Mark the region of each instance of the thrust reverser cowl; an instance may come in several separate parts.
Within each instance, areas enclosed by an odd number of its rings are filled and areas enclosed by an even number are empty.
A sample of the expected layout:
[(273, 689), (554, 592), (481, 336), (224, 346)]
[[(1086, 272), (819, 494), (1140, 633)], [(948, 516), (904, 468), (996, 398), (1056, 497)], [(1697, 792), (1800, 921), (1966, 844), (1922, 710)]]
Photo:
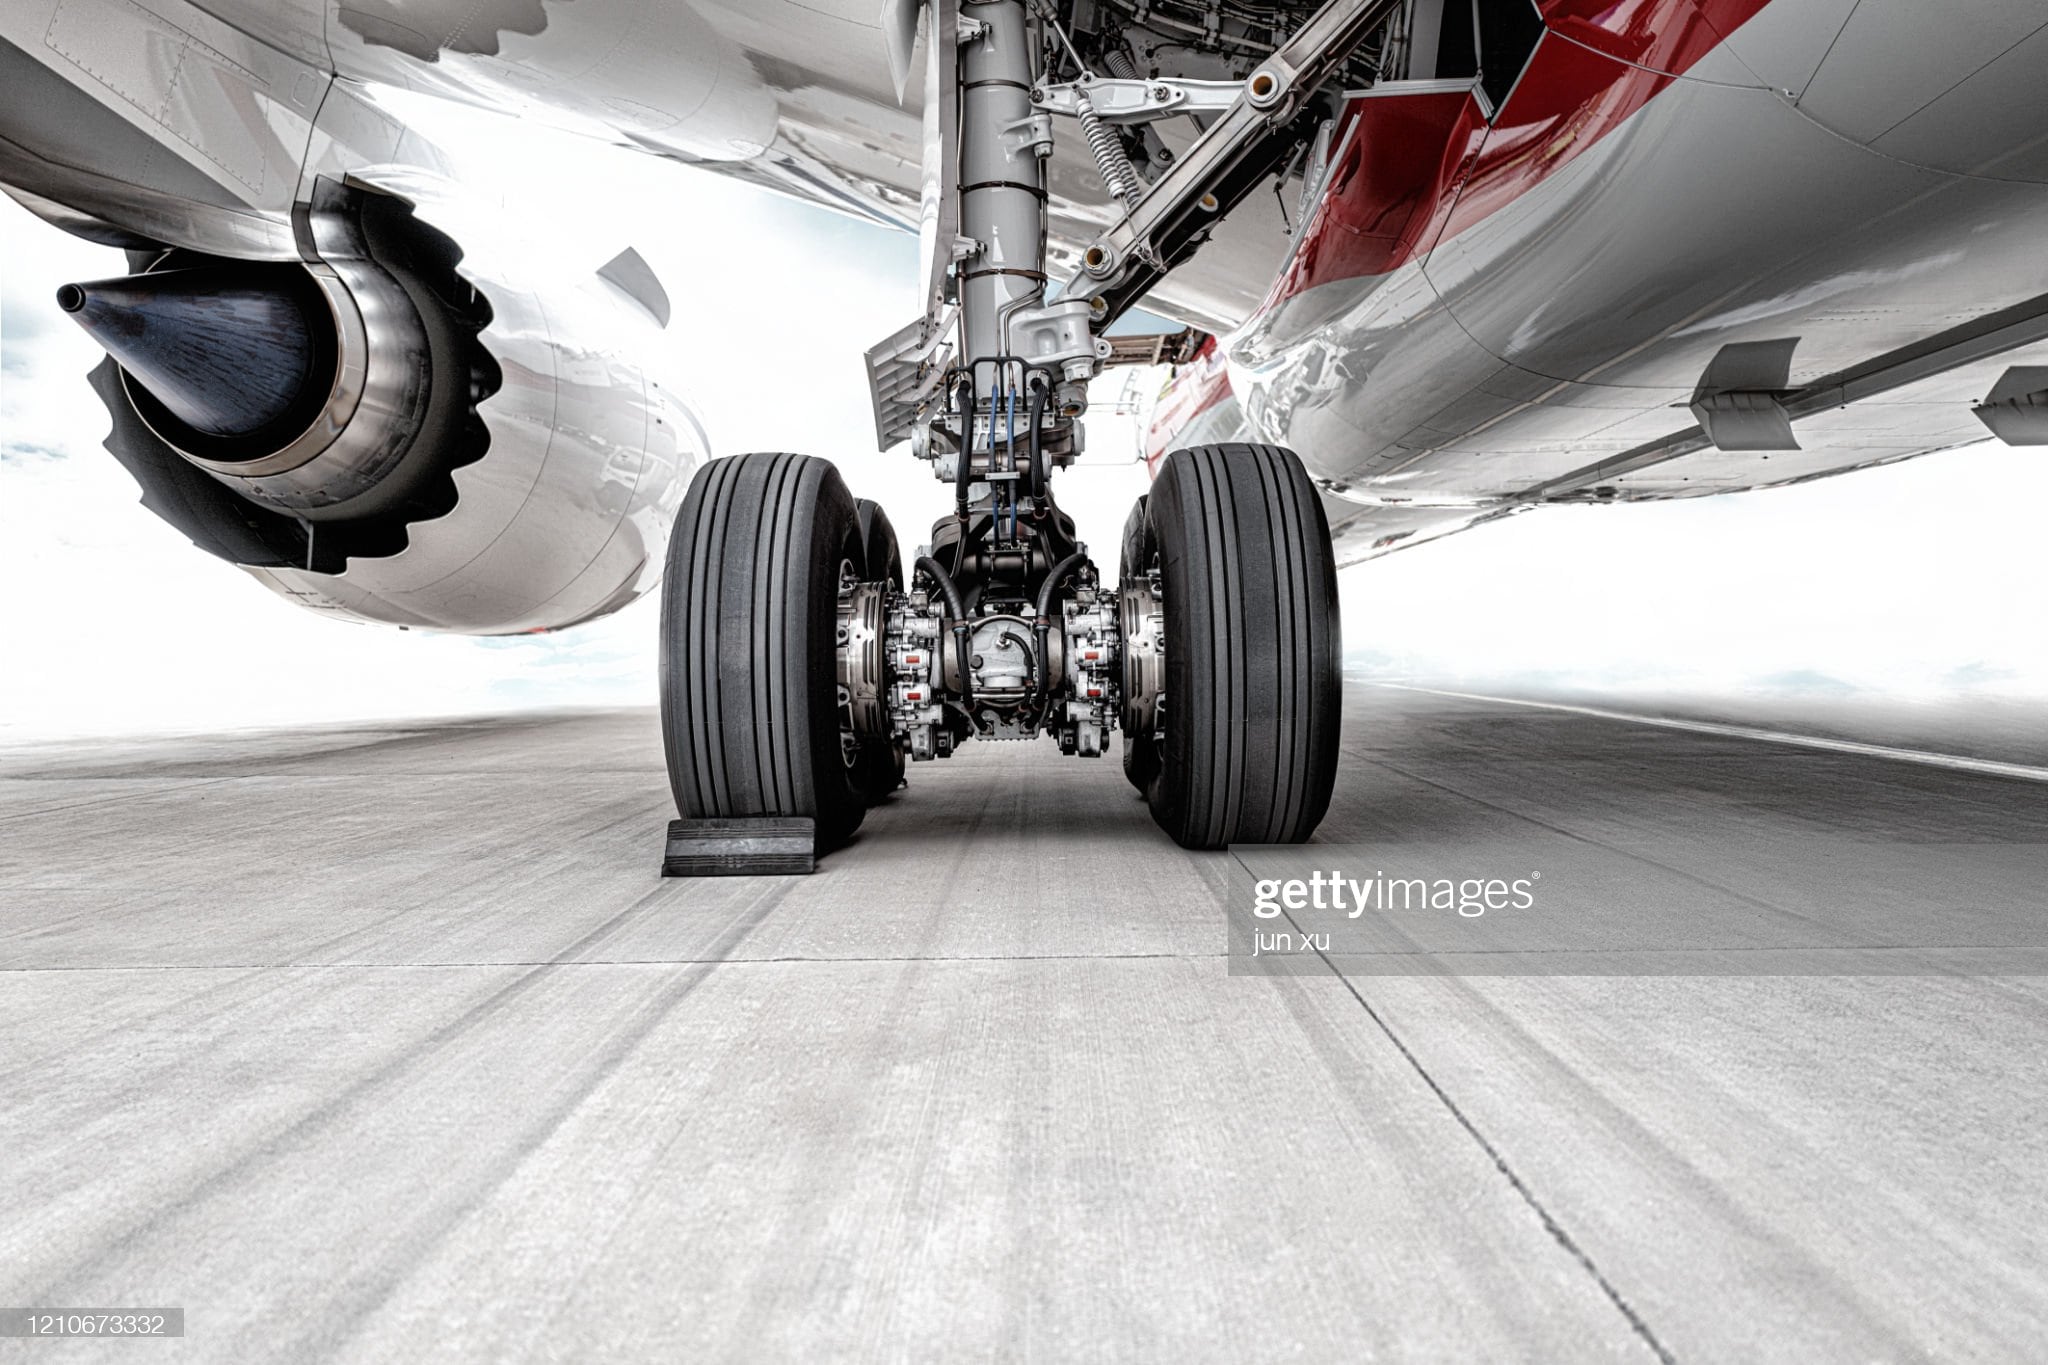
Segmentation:
[(275, 432), (288, 439), (310, 421), (333, 378), (334, 321), (302, 269), (292, 265), (248, 264), (186, 268), (60, 287), (57, 303), (152, 397), (180, 422), (200, 434), (241, 444)]

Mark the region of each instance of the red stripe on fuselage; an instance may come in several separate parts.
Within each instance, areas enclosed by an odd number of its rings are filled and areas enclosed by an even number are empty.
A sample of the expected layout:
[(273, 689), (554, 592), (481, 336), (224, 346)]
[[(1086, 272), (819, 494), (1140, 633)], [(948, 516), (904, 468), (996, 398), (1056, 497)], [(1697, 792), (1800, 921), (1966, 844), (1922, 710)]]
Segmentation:
[(1319, 285), (1345, 279), (1384, 276), (1512, 203), (1618, 127), (1765, 7), (1764, 0), (1542, 0), (1545, 32), (1520, 79), (1489, 126), (1473, 93), (1388, 93), (1352, 100), (1341, 119), (1334, 144), (1343, 147), (1318, 212), (1306, 227), (1300, 248), (1269, 294), (1261, 312)]

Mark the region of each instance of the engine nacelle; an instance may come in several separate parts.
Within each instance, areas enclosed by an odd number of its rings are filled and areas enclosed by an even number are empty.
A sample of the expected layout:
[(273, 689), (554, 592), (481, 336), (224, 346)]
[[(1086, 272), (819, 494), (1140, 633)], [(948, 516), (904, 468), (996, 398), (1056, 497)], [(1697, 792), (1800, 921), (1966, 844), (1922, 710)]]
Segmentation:
[(583, 280), (460, 248), (402, 196), (323, 180), (299, 223), (304, 263), (240, 262), (168, 252), (128, 278), (64, 287), (58, 300), (111, 354), (93, 377), (114, 418), (108, 447), (142, 483), (145, 504), (201, 545), (308, 608), (363, 620), (482, 635), (555, 629), (612, 612), (652, 587), (688, 475), (708, 452), (702, 432), (673, 390), (647, 372), (668, 308), (657, 282), (631, 251)]

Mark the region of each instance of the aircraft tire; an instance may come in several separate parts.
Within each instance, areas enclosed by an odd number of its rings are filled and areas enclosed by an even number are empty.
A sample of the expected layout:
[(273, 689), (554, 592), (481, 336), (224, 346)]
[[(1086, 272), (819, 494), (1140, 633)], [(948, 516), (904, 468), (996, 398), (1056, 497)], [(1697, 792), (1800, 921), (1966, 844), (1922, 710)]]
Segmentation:
[(711, 461), (693, 480), (670, 542), (663, 593), (660, 686), (665, 755), (677, 807), (686, 818), (806, 816), (813, 820), (819, 851), (841, 844), (859, 825), (866, 805), (856, 766), (842, 744), (836, 673), (838, 592), (842, 566), (867, 562), (855, 501), (835, 468), (824, 460), (786, 453), (753, 453)]
[(1165, 621), (1164, 734), (1146, 796), (1157, 824), (1185, 848), (1206, 849), (1234, 843), (1296, 843), (1308, 838), (1326, 813), (1335, 777), (1341, 721), (1341, 648), (1336, 573), (1326, 515), (1298, 457), (1277, 446), (1226, 443), (1175, 451), (1167, 457), (1147, 499), (1147, 518), (1161, 574)]

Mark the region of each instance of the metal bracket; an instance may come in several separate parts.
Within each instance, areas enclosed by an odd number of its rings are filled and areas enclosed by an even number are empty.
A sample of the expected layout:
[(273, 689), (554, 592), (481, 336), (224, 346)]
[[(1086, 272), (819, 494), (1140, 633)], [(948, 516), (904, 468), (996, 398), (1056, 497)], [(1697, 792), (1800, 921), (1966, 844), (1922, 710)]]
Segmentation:
[(1015, 355), (1042, 365), (1061, 367), (1062, 377), (1071, 382), (1083, 382), (1094, 373), (1099, 359), (1098, 344), (1091, 331), (1090, 307), (1086, 298), (1060, 299), (1037, 309), (1019, 311), (1011, 316), (1008, 326)]
[(1104, 123), (1135, 124), (1179, 114), (1220, 113), (1229, 109), (1244, 91), (1244, 82), (1159, 78), (1147, 80), (1083, 76), (1079, 81), (1041, 86), (1033, 91), (1033, 104), (1044, 111), (1079, 118), (1081, 100), (1084, 94)]
[(1050, 117), (1045, 112), (1039, 112), (1008, 126), (1004, 131), (1003, 145), (1012, 160), (1026, 151), (1041, 158), (1050, 156), (1053, 151), (1053, 131)]

